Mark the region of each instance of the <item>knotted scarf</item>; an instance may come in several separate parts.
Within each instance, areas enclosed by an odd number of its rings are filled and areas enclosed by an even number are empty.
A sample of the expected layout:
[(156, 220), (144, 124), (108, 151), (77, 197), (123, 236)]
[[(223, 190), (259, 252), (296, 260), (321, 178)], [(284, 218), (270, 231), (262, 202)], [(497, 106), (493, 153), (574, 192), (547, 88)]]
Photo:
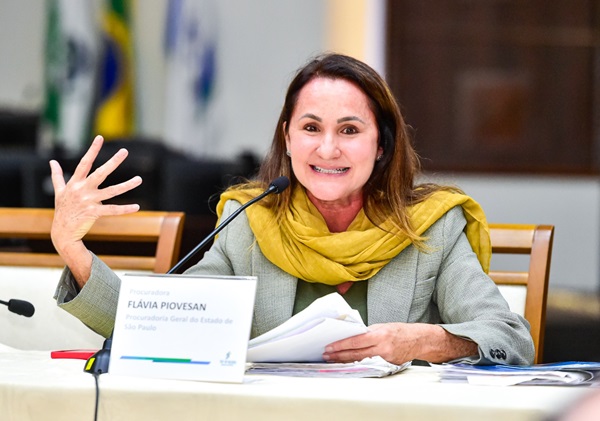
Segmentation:
[[(309, 282), (317, 282), (336, 286), (349, 281), (369, 280), (392, 259), (412, 243), (411, 239), (396, 230), (388, 220), (380, 228), (374, 225), (361, 210), (345, 232), (330, 233), (323, 217), (307, 197), (304, 188), (299, 186), (292, 191), (291, 204), (280, 224), (276, 222), (274, 212), (266, 207), (258, 205), (251, 206), (245, 210), (251, 229), (262, 252), (269, 261), (291, 275)], [(448, 211), (456, 206), (461, 206), (467, 222), (466, 235), (485, 272), (489, 269), (491, 250), (489, 232), (485, 215), (479, 204), (467, 195), (445, 191), (438, 191), (422, 202), (408, 208), (413, 229), (420, 236)], [(243, 204), (263, 191), (257, 190), (229, 190), (223, 193), (217, 206), (217, 215), (221, 217), (226, 200), (235, 200)]]

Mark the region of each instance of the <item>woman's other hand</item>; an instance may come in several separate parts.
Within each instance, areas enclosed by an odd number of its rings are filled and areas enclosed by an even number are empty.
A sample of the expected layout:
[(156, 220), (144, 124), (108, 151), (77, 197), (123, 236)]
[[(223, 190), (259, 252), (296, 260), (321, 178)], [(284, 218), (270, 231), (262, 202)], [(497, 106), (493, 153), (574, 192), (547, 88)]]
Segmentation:
[(437, 363), (444, 362), (459, 358), (478, 354), (478, 347), (474, 342), (453, 335), (437, 325), (418, 323), (386, 323), (370, 325), (368, 332), (338, 341), (328, 345), (323, 356), (324, 360), (330, 362), (354, 362), (370, 357), (379, 356), (391, 363), (400, 364), (417, 359)]
[(102, 136), (97, 136), (88, 150), (78, 164), (71, 178), (66, 182), (60, 164), (54, 160), (50, 161), (51, 177), (55, 195), (55, 212), (51, 235), (54, 246), (72, 272), (81, 288), (90, 276), (92, 258), (82, 240), (97, 219), (106, 215), (121, 215), (135, 212), (140, 209), (138, 204), (119, 205), (103, 204), (102, 202), (127, 192), (140, 185), (142, 181), (138, 175), (122, 183), (102, 188), (98, 188), (105, 180), (126, 158), (128, 154), (127, 149), (121, 149), (105, 163), (90, 173), (94, 162), (103, 144)]

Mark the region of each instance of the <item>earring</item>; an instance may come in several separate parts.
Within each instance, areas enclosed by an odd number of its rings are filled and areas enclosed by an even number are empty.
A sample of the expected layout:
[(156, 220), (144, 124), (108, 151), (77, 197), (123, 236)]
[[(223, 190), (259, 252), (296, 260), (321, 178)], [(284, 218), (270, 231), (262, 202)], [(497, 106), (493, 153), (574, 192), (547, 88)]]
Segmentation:
[(383, 154), (380, 155), (376, 157), (376, 161), (380, 161), (383, 157)]
[(288, 149), (286, 152), (286, 155), (289, 157), (291, 157), (291, 153)]

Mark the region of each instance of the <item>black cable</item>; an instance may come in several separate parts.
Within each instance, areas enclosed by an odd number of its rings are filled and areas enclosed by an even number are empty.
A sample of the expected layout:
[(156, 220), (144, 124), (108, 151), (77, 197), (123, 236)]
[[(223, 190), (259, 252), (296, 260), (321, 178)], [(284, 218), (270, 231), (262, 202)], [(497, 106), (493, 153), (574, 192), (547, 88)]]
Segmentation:
[(93, 376), (95, 380), (95, 400), (94, 417), (94, 421), (97, 421), (98, 417), (99, 401), (99, 393), (100, 395), (99, 386), (99, 374), (97, 373), (92, 373)]

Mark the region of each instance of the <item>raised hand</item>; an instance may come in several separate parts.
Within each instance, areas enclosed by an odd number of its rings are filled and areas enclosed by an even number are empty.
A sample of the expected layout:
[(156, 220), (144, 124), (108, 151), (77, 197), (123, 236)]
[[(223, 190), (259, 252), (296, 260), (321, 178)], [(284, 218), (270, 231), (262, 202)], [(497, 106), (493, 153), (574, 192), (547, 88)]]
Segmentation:
[(102, 188), (98, 188), (105, 180), (126, 158), (128, 154), (127, 149), (121, 149), (106, 162), (94, 171), (90, 173), (94, 162), (103, 144), (102, 136), (97, 136), (79, 163), (72, 177), (66, 182), (60, 164), (54, 160), (50, 161), (51, 177), (55, 193), (55, 214), (51, 234), (53, 243), (57, 251), (65, 261), (73, 273), (81, 287), (88, 278), (91, 268), (91, 257), (84, 245), (82, 239), (99, 217), (106, 215), (118, 215), (136, 212), (139, 208), (138, 204), (117, 205), (101, 203), (126, 192), (140, 185), (143, 180), (138, 175), (122, 183)]

